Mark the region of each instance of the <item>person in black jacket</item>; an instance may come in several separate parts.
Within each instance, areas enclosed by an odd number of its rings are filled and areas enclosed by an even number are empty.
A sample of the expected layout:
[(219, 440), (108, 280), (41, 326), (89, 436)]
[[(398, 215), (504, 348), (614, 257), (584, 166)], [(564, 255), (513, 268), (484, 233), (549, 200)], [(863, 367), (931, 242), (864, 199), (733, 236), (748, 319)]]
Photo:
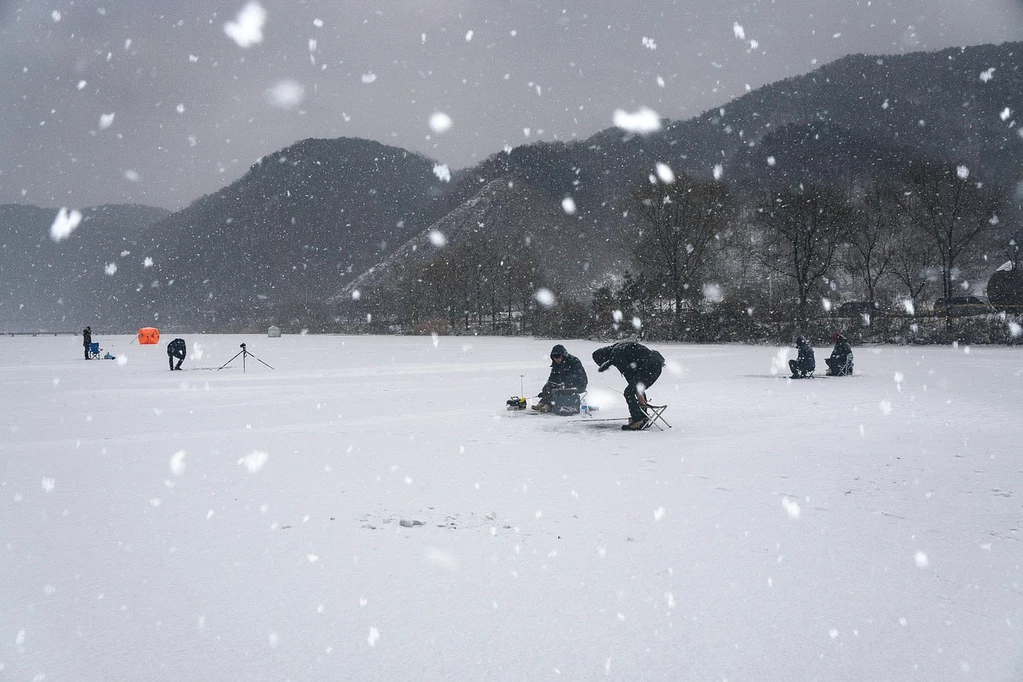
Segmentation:
[(595, 350), (592, 355), (593, 359), (599, 366), (598, 371), (602, 372), (613, 366), (619, 370), (628, 382), (624, 395), (630, 411), (630, 422), (622, 427), (623, 430), (640, 430), (646, 426), (647, 416), (643, 408), (646, 404), (645, 390), (651, 386), (661, 374), (665, 361), (660, 353), (636, 342), (630, 341), (624, 341)]
[(801, 336), (796, 339), (796, 347), (798, 351), (798, 355), (796, 359), (789, 361), (790, 370), (792, 374), (791, 378), (794, 379), (804, 378), (810, 375), (815, 369), (815, 358), (813, 349), (807, 341)]
[(89, 360), (90, 358), (90, 347), (92, 342), (91, 327), (87, 326), (82, 333), (83, 337), (84, 355), (84, 359)]
[(557, 344), (551, 350), (550, 357), (552, 362), (550, 374), (539, 395), (540, 401), (532, 408), (542, 412), (551, 412), (557, 406), (556, 393), (561, 395), (574, 394), (574, 399), (565, 400), (566, 408), (557, 411), (564, 414), (574, 414), (579, 412), (579, 401), (578, 394), (586, 390), (588, 378), (581, 361), (575, 356), (569, 354), (563, 345)]
[[(180, 338), (176, 338), (167, 344), (167, 352), (169, 364), (171, 370), (181, 370), (181, 366), (187, 354), (186, 342)], [(177, 366), (174, 365), (174, 358), (178, 359)]]
[(834, 338), (835, 342), (835, 346), (830, 357), (825, 359), (828, 366), (827, 375), (834, 376), (844, 376), (853, 374), (853, 356), (851, 346), (846, 338), (841, 333), (836, 332)]

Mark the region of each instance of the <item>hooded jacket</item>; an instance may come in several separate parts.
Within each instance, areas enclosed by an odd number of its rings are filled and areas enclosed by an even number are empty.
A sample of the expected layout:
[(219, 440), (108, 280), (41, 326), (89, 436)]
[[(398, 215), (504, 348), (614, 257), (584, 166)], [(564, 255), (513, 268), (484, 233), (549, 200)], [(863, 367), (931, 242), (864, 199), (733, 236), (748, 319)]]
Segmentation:
[(566, 387), (574, 388), (581, 392), (586, 389), (588, 382), (587, 374), (579, 358), (568, 353), (563, 345), (557, 344), (551, 349), (551, 356), (560, 354), (564, 357), (561, 363), (554, 361), (552, 356), (551, 371), (547, 383), (562, 384)]
[(830, 357), (843, 363), (844, 363), (852, 351), (851, 347), (847, 339), (842, 334), (837, 334), (835, 341), (835, 346)]

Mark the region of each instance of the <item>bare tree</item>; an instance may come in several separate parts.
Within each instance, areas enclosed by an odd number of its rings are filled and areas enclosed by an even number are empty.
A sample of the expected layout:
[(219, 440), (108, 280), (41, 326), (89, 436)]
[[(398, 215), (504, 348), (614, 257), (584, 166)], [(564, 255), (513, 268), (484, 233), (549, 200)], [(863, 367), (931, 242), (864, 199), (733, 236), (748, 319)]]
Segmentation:
[(935, 265), (936, 259), (933, 245), (920, 234), (918, 229), (907, 219), (903, 219), (894, 236), (891, 266), (894, 278), (904, 287), (912, 306), (911, 310), (914, 314), (920, 299), (927, 287), (940, 279), (940, 272)]
[(698, 182), (685, 175), (680, 175), (669, 182), (655, 181), (634, 195), (641, 221), (641, 233), (632, 250), (637, 264), (653, 282), (660, 285), (672, 300), (675, 326), (679, 326), (684, 301), (702, 293), (702, 277), (714, 255), (715, 240), (727, 227), (734, 210), (732, 198), (724, 184), (716, 181)]
[(998, 221), (999, 199), (996, 192), (969, 178), (970, 172), (964, 164), (948, 163), (935, 164), (919, 163), (914, 166), (909, 175), (908, 191), (904, 198), (904, 207), (920, 234), (929, 241), (940, 266), (943, 296), (948, 298), (954, 295), (954, 281), (957, 269), (965, 265), (969, 255), (969, 249), (982, 237), (991, 232)]
[(806, 321), (809, 299), (833, 268), (837, 251), (848, 235), (854, 213), (846, 200), (835, 193), (822, 188), (801, 186), (796, 190), (783, 190), (775, 192), (758, 208), (758, 220), (765, 229), (764, 240), (759, 246), (758, 256), (766, 268), (791, 280), (796, 288), (800, 319)]
[(879, 282), (892, 271), (894, 264), (894, 254), (901, 207), (899, 195), (896, 189), (875, 184), (868, 189), (861, 205), (857, 207), (856, 218), (850, 223), (849, 248), (843, 262), (849, 272), (863, 284), (868, 300), (873, 303), (876, 299)]

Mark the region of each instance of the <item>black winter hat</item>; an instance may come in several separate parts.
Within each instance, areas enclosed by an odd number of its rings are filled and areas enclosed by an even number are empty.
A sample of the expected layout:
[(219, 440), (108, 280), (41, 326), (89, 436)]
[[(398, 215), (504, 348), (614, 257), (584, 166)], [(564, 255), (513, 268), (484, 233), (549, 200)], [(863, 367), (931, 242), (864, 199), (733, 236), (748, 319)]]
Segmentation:
[(556, 356), (563, 356), (567, 355), (567, 351), (565, 347), (560, 344), (556, 344), (552, 349), (550, 355), (552, 358)]

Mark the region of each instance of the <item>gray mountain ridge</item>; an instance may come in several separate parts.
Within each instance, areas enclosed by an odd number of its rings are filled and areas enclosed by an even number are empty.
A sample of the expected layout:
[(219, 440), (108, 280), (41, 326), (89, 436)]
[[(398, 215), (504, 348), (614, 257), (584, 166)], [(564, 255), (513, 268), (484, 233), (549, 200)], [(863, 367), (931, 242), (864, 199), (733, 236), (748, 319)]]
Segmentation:
[[(740, 197), (751, 198), (771, 183), (829, 183), (895, 175), (913, 158), (962, 161), (984, 180), (1012, 189), (1023, 177), (1023, 145), (1016, 120), (1023, 95), (1023, 42), (892, 56), (848, 56), (805, 74), (759, 88), (727, 104), (685, 121), (667, 121), (660, 132), (640, 137), (611, 127), (581, 141), (530, 144), (494, 155), (443, 183), (434, 173), (434, 160), (364, 139), (305, 140), (261, 159), (241, 179), (177, 212), (149, 222), (138, 235), (125, 228), (127, 243), (114, 254), (110, 243), (85, 238), (63, 242), (54, 262), (40, 263), (34, 273), (5, 262), (0, 270), (5, 297), (0, 310), (7, 330), (82, 326), (97, 319), (122, 330), (153, 323), (191, 330), (221, 331), (263, 327), (271, 321), (294, 327), (330, 328), (334, 309), (357, 289), (368, 298), (377, 290), (396, 286), (392, 273), (478, 237), (481, 228), (507, 246), (529, 237), (529, 245), (545, 257), (535, 279), (585, 299), (587, 283), (628, 266), (627, 233), (634, 227), (633, 192), (644, 184), (658, 162), (702, 179), (718, 172)], [(56, 209), (28, 219), (1, 208), (0, 237), (6, 245), (33, 220), (47, 229)], [(428, 238), (432, 230), (443, 234), (447, 244), (439, 251)], [(79, 271), (73, 283), (46, 273)], [(570, 197), (577, 209), (569, 215), (561, 204)], [(102, 271), (114, 261), (119, 267), (111, 276)], [(75, 261), (71, 249), (90, 254)]]

